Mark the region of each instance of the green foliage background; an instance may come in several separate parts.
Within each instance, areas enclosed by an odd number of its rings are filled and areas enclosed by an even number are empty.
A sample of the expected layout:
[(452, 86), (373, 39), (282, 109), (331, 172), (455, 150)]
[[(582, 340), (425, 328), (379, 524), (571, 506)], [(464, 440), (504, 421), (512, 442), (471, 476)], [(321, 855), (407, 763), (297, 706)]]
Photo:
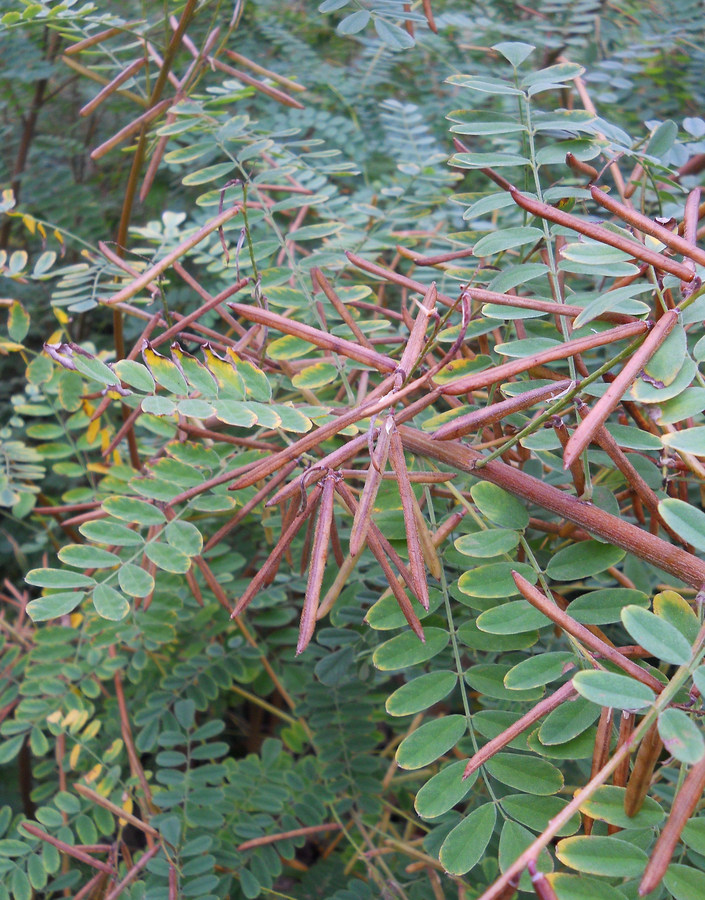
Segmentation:
[[(646, 321), (679, 295), (680, 278), (648, 270), (605, 300), (607, 286), (639, 272), (630, 255), (523, 212), (481, 169), (496, 169), (521, 191), (588, 220), (605, 217), (565, 153), (600, 170), (618, 197), (611, 163), (635, 186), (634, 208), (663, 221), (682, 218), (685, 198), (701, 177), (682, 168), (705, 151), (702, 4), (679, 2), (403, 3), (396, 0), (303, 2), (121, 4), (0, 2), (0, 107), (2, 114), (0, 269), (8, 321), (0, 342), (5, 408), (0, 431), (3, 588), (0, 618), (0, 897), (251, 898), (480, 898), (595, 773), (596, 745), (616, 750), (622, 708), (641, 736), (657, 718), (665, 746), (643, 807), (626, 818), (621, 784), (593, 789), (581, 811), (596, 820), (591, 834), (575, 813), (535, 858), (560, 900), (636, 898), (645, 866), (685, 777), (705, 756), (698, 691), (705, 689), (700, 632), (705, 381), (700, 287), (687, 292), (678, 324), (626, 400), (641, 411), (642, 425), (615, 413), (607, 427), (659, 504), (660, 536), (693, 557), (693, 577), (598, 534), (572, 533), (568, 522), (450, 463), (405, 448), (410, 471), (445, 471), (454, 481), (414, 485), (428, 530), (453, 524), (439, 550), (441, 576), (429, 579), (429, 611), (410, 600), (426, 632), (424, 644), (410, 631), (373, 554), (365, 550), (307, 650), (296, 656), (299, 614), (307, 582), (303, 532), (242, 619), (228, 615), (281, 536), (282, 508), (257, 502), (233, 530), (208, 540), (254, 498), (266, 479), (232, 492), (224, 475), (265, 460), (362, 401), (361, 374), (378, 384), (376, 369), (272, 328), (237, 345), (250, 321), (210, 309), (199, 314), (171, 351), (158, 334), (244, 277), (251, 280), (231, 299), (357, 341), (333, 305), (312, 288), (311, 269), (322, 269), (377, 352), (399, 361), (418, 307), (413, 294), (351, 264), (345, 252), (408, 275), (456, 300), (465, 284), (552, 301), (560, 272), (567, 303), (584, 307), (573, 334), (536, 310), (475, 303), (466, 336), (468, 352), (439, 373), (438, 384), (613, 327), (604, 312)], [(499, 448), (517, 469), (575, 498), (558, 433), (518, 410), (503, 425), (467, 438), (488, 455)], [(615, 670), (591, 671), (588, 651), (520, 598), (511, 571), (570, 603), (567, 612), (619, 646), (641, 644), (644, 672), (666, 686), (662, 694)], [(629, 482), (606, 451), (594, 446), (582, 456), (587, 504), (650, 533)], [(697, 801), (664, 879), (648, 897), (696, 900), (705, 888), (705, 821)], [(578, 696), (542, 718), (463, 782), (466, 760), (569, 678), (575, 665)], [(426, 435), (457, 417), (541, 384), (546, 372), (530, 372), (501, 387), (427, 406), (412, 424)], [(179, 257), (202, 295), (171, 266), (118, 309), (107, 301), (220, 213), (245, 200), (252, 205)], [(551, 368), (593, 405), (603, 386), (594, 379), (625, 347), (606, 344)], [(377, 494), (374, 522), (405, 559), (408, 529), (396, 483), (388, 479)], [(169, 110), (95, 160), (90, 154), (158, 100), (159, 59), (167, 59)], [(306, 466), (381, 423), (369, 416), (299, 455)], [(461, 313), (443, 308), (428, 357), (438, 361), (461, 332)], [(134, 59), (147, 63), (86, 116), (79, 110)], [(476, 253), (433, 267), (413, 265), (413, 251), (430, 257), (474, 247)], [(150, 321), (155, 349), (125, 359)], [(169, 16), (183, 17), (189, 42), (173, 44)], [(335, 506), (344, 551), (352, 518)], [(209, 52), (227, 68), (201, 63), (202, 49), (217, 27)], [(367, 475), (369, 445), (362, 441), (354, 467)], [(65, 851), (87, 846), (103, 870)], [(272, 71), (263, 74), (226, 54), (228, 49)], [(574, 79), (580, 78), (596, 110), (585, 110)], [(157, 159), (154, 182), (139, 198), (150, 161)], [(576, 426), (570, 398), (554, 410)], [(329, 591), (339, 568), (331, 559), (322, 587)], [(72, 53), (72, 45), (112, 29), (104, 38)], [(59, 846), (22, 828), (29, 820)], [(131, 444), (120, 429), (132, 413)], [(534, 891), (524, 872), (518, 896)]]

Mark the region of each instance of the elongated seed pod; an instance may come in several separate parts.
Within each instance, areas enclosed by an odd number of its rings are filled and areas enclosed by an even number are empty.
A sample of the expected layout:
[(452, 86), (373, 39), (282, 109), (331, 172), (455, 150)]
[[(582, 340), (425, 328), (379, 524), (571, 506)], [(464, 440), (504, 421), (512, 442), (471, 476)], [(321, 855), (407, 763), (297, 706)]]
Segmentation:
[(372, 511), (384, 470), (386, 466), (390, 444), (390, 432), (393, 427), (393, 419), (388, 415), (380, 431), (376, 449), (371, 457), (367, 476), (360, 501), (351, 527), (350, 540), (350, 553), (354, 556), (358, 555), (364, 545), (370, 525)]
[[(426, 641), (421, 624), (406, 594), (399, 584), (395, 575), (385, 555), (376, 529), (371, 529), (368, 540), (369, 548), (378, 561), (401, 610), (407, 621), (421, 641)], [(349, 509), (354, 513), (356, 506), (356, 502), (352, 494), (342, 481), (336, 484), (336, 489)]]
[(628, 781), (624, 801), (624, 806), (626, 814), (631, 817), (636, 815), (640, 810), (649, 788), (653, 772), (663, 746), (662, 742), (659, 736), (656, 723), (649, 730), (642, 741), (638, 751), (632, 772)]
[(321, 586), (328, 555), (328, 548), (333, 517), (333, 505), (335, 489), (335, 476), (329, 475), (324, 481), (315, 532), (309, 574), (300, 624), (300, 631), (296, 652), (297, 656), (306, 648), (313, 635), (319, 602)]
[(400, 493), (404, 518), (408, 549), (410, 570), (416, 586), (416, 593), (425, 609), (429, 609), (429, 597), (424, 564), (414, 511), (414, 504), (412, 500), (412, 489), (408, 478), (403, 449), (398, 431), (395, 426), (391, 434), (389, 453), (391, 462), (396, 474)]

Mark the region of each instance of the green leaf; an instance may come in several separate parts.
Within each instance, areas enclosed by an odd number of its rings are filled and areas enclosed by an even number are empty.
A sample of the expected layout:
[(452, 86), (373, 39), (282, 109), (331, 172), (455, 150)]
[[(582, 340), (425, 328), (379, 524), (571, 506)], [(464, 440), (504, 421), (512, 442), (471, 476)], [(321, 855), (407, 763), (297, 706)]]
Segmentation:
[(148, 369), (143, 365), (133, 360), (121, 359), (114, 364), (113, 368), (119, 379), (135, 389), (148, 393), (154, 392), (155, 387), (155, 383), (153, 378)]
[(546, 760), (520, 753), (500, 752), (486, 763), (486, 768), (490, 775), (503, 784), (524, 792), (537, 795), (549, 795), (557, 793), (563, 786), (563, 777), (560, 771)]
[(198, 398), (192, 399), (188, 398), (179, 401), (176, 408), (181, 415), (193, 418), (206, 419), (215, 413), (212, 405), (204, 400)]
[(516, 665), (508, 671), (504, 678), (505, 687), (512, 689), (528, 689), (549, 683), (562, 676), (568, 663), (572, 663), (574, 658), (572, 653), (564, 651), (556, 651), (529, 657)]
[(701, 855), (705, 854), (705, 818), (701, 817), (695, 817), (688, 820), (682, 832), (681, 837), (684, 843), (697, 853)]
[(516, 227), (504, 228), (500, 231), (489, 234), (479, 240), (472, 249), (475, 257), (484, 257), (529, 244), (534, 244), (545, 237), (540, 229), (529, 226)]
[(655, 595), (653, 599), (653, 609), (657, 616), (674, 626), (686, 639), (692, 645), (697, 638), (700, 628), (700, 623), (698, 617), (685, 599), (675, 591), (667, 590)]
[[(81, 396), (83, 392), (83, 380), (78, 372), (70, 371), (64, 371), (59, 374), (58, 389), (58, 395), (59, 401), (63, 409), (70, 412), (76, 411), (80, 408), (82, 403)], [(29, 368), (32, 368), (41, 362), (42, 366), (47, 363), (49, 367), (48, 376), (46, 370), (41, 374), (48, 377), (42, 377), (42, 381), (48, 381), (51, 374), (51, 362), (43, 357), (37, 357), (33, 362)], [(27, 370), (28, 380), (33, 381), (29, 369)]]
[(659, 405), (660, 413), (656, 421), (661, 425), (667, 425), (677, 423), (683, 420), (699, 414), (705, 409), (705, 389), (698, 387), (693, 387), (686, 389), (675, 397)]
[(153, 576), (145, 570), (131, 563), (127, 563), (122, 565), (118, 571), (118, 580), (121, 590), (126, 594), (133, 597), (146, 597), (153, 591), (155, 582)]
[(642, 874), (648, 858), (646, 853), (640, 848), (631, 843), (615, 837), (601, 837), (592, 835), (588, 837), (583, 836), (569, 837), (559, 842), (556, 847), (556, 856), (564, 864), (583, 873), (617, 877), (637, 877)]
[(652, 655), (664, 661), (677, 665), (686, 665), (690, 660), (692, 652), (690, 643), (676, 627), (660, 617), (649, 611), (637, 606), (627, 606), (622, 611), (621, 618), (624, 626), (634, 640)]
[(185, 554), (171, 545), (158, 542), (150, 542), (145, 545), (145, 554), (150, 561), (154, 562), (157, 567), (165, 571), (180, 574), (184, 574), (189, 571), (191, 564), (190, 558)]
[(105, 519), (99, 519), (85, 523), (79, 527), (80, 533), (89, 540), (93, 542), (119, 546), (140, 546), (144, 541), (140, 533), (116, 522)]
[(182, 184), (187, 186), (204, 184), (213, 181), (220, 181), (235, 168), (235, 164), (230, 162), (211, 165), (189, 173), (182, 178)]
[(12, 340), (21, 343), (29, 331), (30, 321), (29, 315), (19, 301), (14, 300), (8, 312), (8, 334)]
[[(367, 612), (364, 620), (375, 630), (391, 630), (405, 627), (406, 620), (394, 596), (381, 597)], [(425, 610), (414, 596), (410, 600), (413, 610), (420, 619), (435, 611), (443, 601), (443, 596), (440, 591), (429, 588), (429, 611)]]
[(14, 900), (31, 900), (33, 892), (28, 878), (24, 870), (15, 866), (11, 879), (11, 888)]
[(528, 87), (536, 89), (528, 91), (531, 94), (547, 88), (563, 84), (585, 73), (585, 69), (578, 64), (566, 62), (555, 64), (528, 74), (523, 78), (521, 83), (524, 88)]
[(672, 383), (680, 371), (684, 358), (687, 354), (687, 338), (685, 330), (682, 325), (677, 324), (666, 338), (657, 351), (645, 365), (643, 370), (651, 379), (666, 386)]
[(0, 745), (0, 765), (5, 765), (13, 760), (18, 754), (25, 740), (25, 733), (22, 733), (1, 742)]
[(671, 120), (665, 120), (656, 127), (652, 134), (644, 152), (647, 155), (662, 159), (670, 150), (677, 138), (678, 132), (678, 126)]
[(462, 801), (467, 795), (478, 777), (479, 771), (473, 772), (471, 776), (464, 780), (463, 775), (466, 765), (466, 760), (459, 760), (446, 766), (429, 780), (418, 792), (415, 802), (415, 809), (422, 818), (433, 819), (444, 814)]
[(596, 720), (600, 714), (600, 709), (592, 702), (580, 696), (574, 699), (565, 702), (548, 714), (538, 732), (539, 739), (543, 745), (556, 745), (565, 743), (586, 731)]
[(552, 338), (529, 338), (495, 345), (495, 351), (499, 354), (516, 358), (523, 358), (559, 346), (561, 342)]
[(331, 12), (339, 10), (349, 4), (350, 0), (324, 0), (318, 7), (318, 11), (325, 14)]
[(199, 555), (203, 548), (203, 538), (198, 528), (190, 522), (179, 520), (174, 520), (167, 525), (164, 532), (168, 544), (190, 557)]
[(439, 859), (445, 870), (452, 875), (463, 875), (475, 866), (482, 857), (492, 836), (496, 820), (496, 810), (494, 804), (487, 803), (472, 812), (446, 836), (440, 850)]
[(517, 154), (497, 152), (495, 153), (478, 153), (456, 153), (449, 161), (450, 165), (466, 169), (475, 169), (486, 168), (493, 165), (495, 168), (510, 167), (521, 167), (530, 165), (530, 160)]
[(516, 601), (512, 601), (482, 612), (478, 617), (476, 621), (478, 628), (485, 632), (498, 635), (515, 634), (533, 631), (551, 624), (551, 620), (523, 599)]
[(654, 827), (661, 824), (665, 817), (665, 812), (658, 802), (650, 797), (646, 796), (640, 809), (634, 816), (628, 816), (624, 810), (626, 788), (608, 785), (602, 785), (580, 806), (581, 812), (595, 819), (599, 819), (622, 828)]
[(461, 625), (457, 633), (458, 639), (467, 646), (475, 650), (493, 652), (524, 649), (531, 647), (538, 642), (538, 631), (532, 629), (525, 631), (520, 628), (516, 634), (512, 632), (496, 634), (480, 630), (477, 625), (477, 620), (470, 620)]
[(534, 45), (522, 42), (502, 42), (492, 46), (492, 49), (504, 56), (511, 65), (516, 68), (520, 66), (536, 48)]
[(257, 423), (257, 416), (250, 405), (244, 402), (226, 399), (219, 399), (213, 404), (215, 408), (215, 414), (219, 420), (227, 424), (248, 429)]
[(196, 467), (176, 459), (164, 457), (152, 464), (151, 468), (154, 475), (164, 481), (169, 482), (181, 488), (189, 488), (203, 483), (204, 479), (203, 473)]
[[(698, 551), (705, 552), (705, 513), (690, 504), (675, 498), (667, 498), (659, 502), (658, 507), (659, 513), (666, 524), (688, 543), (693, 545)], [(686, 429), (686, 431), (700, 431), (703, 451), (701, 455), (705, 455), (705, 427), (698, 429)], [(675, 433), (681, 435), (686, 433), (682, 431)], [(664, 439), (672, 436), (665, 434)]]
[(425, 641), (421, 642), (412, 631), (408, 631), (394, 637), (376, 648), (372, 658), (375, 666), (382, 671), (389, 671), (401, 669), (422, 663), (432, 658), (445, 648), (451, 638), (446, 630), (439, 628), (425, 628)]
[[(530, 831), (519, 824), (508, 819), (503, 825), (500, 837), (498, 856), (498, 860), (501, 872), (505, 872), (533, 842), (535, 837)], [(553, 861), (544, 847), (536, 861), (537, 870), (543, 872), (551, 872), (553, 868)], [(524, 872), (521, 877), (520, 884), (520, 889), (531, 890), (531, 879), (528, 872)]]
[(404, 29), (380, 17), (375, 17), (374, 22), (376, 32), (382, 41), (393, 50), (397, 50), (408, 49), (414, 46), (415, 42), (414, 38)]
[(466, 88), (475, 92), (497, 95), (503, 95), (520, 96), (523, 92), (508, 82), (498, 79), (485, 76), (475, 76), (458, 74), (445, 79), (447, 83)]
[(546, 569), (547, 574), (553, 579), (559, 581), (574, 581), (597, 574), (618, 563), (625, 555), (625, 551), (613, 545), (592, 540), (578, 542), (558, 551), (550, 560)]
[(107, 585), (102, 584), (96, 586), (93, 592), (93, 604), (100, 617), (114, 621), (120, 621), (128, 614), (130, 607), (127, 601), (121, 593)]
[(51, 594), (42, 597), (27, 604), (27, 613), (34, 622), (44, 621), (68, 614), (74, 610), (85, 596), (83, 592), (76, 591)]
[[(455, 110), (446, 117), (456, 123), (449, 130), (453, 133), (488, 136), (493, 135), (519, 133), (526, 131), (526, 126), (516, 118), (504, 114), (492, 112), (484, 109), (480, 111), (468, 110)], [(473, 204), (466, 212), (465, 218), (472, 219), (487, 211), (492, 211), (505, 205), (511, 205), (513, 202), (509, 196), (509, 203), (505, 202), (507, 195), (492, 195), (492, 199), (485, 197)]]
[(62, 589), (92, 587), (95, 582), (93, 578), (78, 573), (65, 570), (48, 568), (30, 570), (26, 575), (25, 580), (28, 584), (41, 587), (49, 588)]
[(406, 737), (399, 746), (395, 755), (397, 763), (402, 769), (417, 769), (427, 765), (434, 761), (454, 747), (464, 734), (467, 725), (465, 716), (457, 714), (439, 717), (423, 725)]
[(672, 895), (675, 900), (700, 900), (705, 894), (705, 873), (689, 866), (678, 864), (671, 864), (666, 871), (663, 881), (665, 886)]
[(472, 688), (482, 694), (499, 699), (506, 700), (528, 701), (538, 699), (543, 695), (543, 687), (538, 687), (519, 690), (515, 689), (509, 690), (504, 683), (504, 679), (509, 670), (510, 666), (506, 664), (489, 663), (491, 664), (475, 664), (466, 671), (465, 680)]
[(683, 710), (672, 708), (663, 711), (658, 717), (658, 731), (666, 749), (671, 755), (681, 762), (691, 765), (700, 761), (705, 755), (705, 742), (701, 731), (693, 721)]
[(620, 621), (622, 609), (627, 605), (636, 605), (646, 609), (649, 604), (648, 596), (643, 592), (631, 589), (609, 588), (586, 593), (581, 595), (569, 604), (567, 612), (580, 623), (588, 625), (599, 625), (615, 623)]
[(176, 412), (177, 406), (175, 402), (168, 397), (151, 395), (146, 397), (142, 400), (141, 407), (142, 412), (157, 416), (172, 416)]
[(625, 895), (602, 880), (598, 881), (583, 875), (578, 876), (561, 873), (555, 873), (548, 876), (548, 880), (557, 895), (558, 900), (595, 900), (599, 898), (603, 900), (625, 900)]
[[(618, 266), (622, 263), (626, 263), (631, 271), (636, 268), (630, 263), (626, 262), (631, 258), (626, 252), (608, 245), (588, 239), (584, 239), (579, 242), (566, 244), (561, 251), (561, 260), (568, 260), (589, 267), (594, 267), (598, 275), (601, 266)], [(615, 275), (621, 274), (621, 269), (616, 272), (612, 269)]]
[(69, 544), (60, 549), (57, 556), (65, 564), (79, 568), (108, 568), (120, 564), (120, 559), (116, 554), (94, 546), (82, 544)]
[[(537, 832), (543, 831), (551, 819), (555, 818), (567, 805), (568, 801), (554, 796), (539, 796), (521, 793), (508, 795), (501, 798), (500, 803), (506, 813), (527, 827)], [(580, 826), (580, 818), (576, 813), (558, 832), (559, 837), (574, 833)]]
[(345, 17), (337, 26), (336, 30), (339, 34), (346, 35), (351, 35), (357, 33), (366, 27), (371, 17), (370, 11), (361, 9)]
[(529, 520), (528, 512), (521, 502), (502, 488), (488, 482), (480, 482), (471, 487), (470, 492), (474, 503), (483, 515), (495, 524), (506, 528), (522, 530), (528, 526)]
[(31, 852), (31, 846), (24, 842), (19, 840), (7, 838), (0, 840), (0, 857), (16, 857), (25, 855)]
[(311, 419), (299, 410), (289, 405), (279, 404), (272, 404), (272, 410), (280, 420), (279, 426), (282, 430), (297, 433), (304, 433), (310, 430), (313, 426)]
[(627, 676), (604, 671), (592, 671), (580, 671), (573, 679), (574, 688), (584, 697), (601, 706), (627, 710), (638, 710), (650, 705), (654, 700), (654, 693), (649, 687)]
[(167, 520), (162, 511), (152, 504), (132, 497), (112, 496), (103, 501), (102, 506), (103, 510), (116, 518), (132, 523), (148, 526), (161, 524)]
[(457, 684), (457, 674), (449, 671), (436, 671), (419, 676), (406, 683), (392, 693), (387, 699), (385, 707), (389, 715), (398, 717), (414, 714), (428, 708), (446, 697)]
[(592, 321), (602, 313), (609, 310), (634, 313), (647, 312), (649, 308), (647, 304), (631, 299), (637, 294), (643, 291), (645, 287), (637, 282), (625, 287), (598, 293), (596, 297), (592, 294), (580, 294), (571, 298), (572, 302), (585, 306), (583, 310), (576, 318), (573, 323), (573, 329), (580, 328)]
[(538, 574), (533, 567), (525, 563), (506, 562), (508, 563), (496, 563), (478, 566), (462, 574), (458, 582), (458, 586), (461, 592), (471, 597), (486, 598), (493, 598), (508, 597), (520, 593), (511, 574), (514, 570), (533, 584), (538, 580)]
[(38, 855), (34, 854), (27, 859), (27, 873), (32, 887), (37, 891), (42, 891), (45, 887), (48, 881), (48, 874), (41, 858)]
[(73, 361), (78, 372), (91, 379), (99, 382), (105, 385), (113, 385), (117, 383), (118, 378), (113, 370), (99, 359), (93, 356), (85, 356), (80, 353), (73, 354)]
[[(675, 379), (667, 385), (654, 384), (649, 380), (640, 377), (631, 385), (630, 392), (631, 397), (639, 402), (661, 404), (681, 394), (691, 383), (697, 372), (697, 367), (695, 363), (690, 357), (686, 356)], [(680, 450), (675, 444), (680, 442), (680, 435), (699, 430), (695, 428), (661, 436), (663, 443)], [(687, 435), (683, 442), (687, 443), (690, 439)], [(696, 437), (696, 444), (700, 442)], [(674, 438), (676, 443), (671, 442)]]

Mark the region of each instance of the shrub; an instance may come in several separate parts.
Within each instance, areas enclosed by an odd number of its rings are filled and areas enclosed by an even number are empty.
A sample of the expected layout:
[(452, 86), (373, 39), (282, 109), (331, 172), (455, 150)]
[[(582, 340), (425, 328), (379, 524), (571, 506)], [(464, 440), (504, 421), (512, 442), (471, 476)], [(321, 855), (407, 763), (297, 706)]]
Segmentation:
[(8, 282), (6, 358), (9, 415), (0, 435), (6, 465), (0, 501), (13, 527), (6, 529), (0, 762), (8, 775), (0, 821), (0, 896), (160, 897), (508, 898), (515, 892), (559, 899), (703, 896), (705, 748), (700, 722), (704, 689), (702, 458), (705, 454), (700, 218), (703, 135), (698, 7), (664, 3), (654, 9), (545, 3), (538, 10), (497, 2), (476, 9), (437, 3), (236, 4), (233, 11), (188, 2), (121, 18), (90, 4), (2, 4), (0, 40), (8, 61), (1, 92), (11, 161), (4, 173), (1, 273)]

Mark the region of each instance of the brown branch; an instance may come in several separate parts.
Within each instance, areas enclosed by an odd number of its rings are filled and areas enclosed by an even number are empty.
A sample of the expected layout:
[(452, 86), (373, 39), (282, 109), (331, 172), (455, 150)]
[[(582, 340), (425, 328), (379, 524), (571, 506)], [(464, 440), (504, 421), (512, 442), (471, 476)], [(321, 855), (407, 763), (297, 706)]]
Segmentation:
[(481, 766), (518, 736), (538, 721), (542, 717), (577, 695), (571, 680), (558, 689), (554, 693), (538, 702), (535, 706), (501, 733), (486, 744), (469, 759), (463, 774), (463, 779), (468, 777)]
[(694, 555), (682, 550), (622, 519), (567, 494), (498, 460), (488, 462), (478, 469), (475, 464), (483, 460), (483, 455), (464, 444), (450, 441), (444, 442), (435, 441), (429, 436), (407, 426), (399, 428), (405, 448), (421, 456), (428, 457), (502, 487), (511, 493), (569, 521), (673, 575), (699, 590), (705, 583), (705, 562)]
[(236, 847), (237, 852), (242, 852), (257, 847), (296, 837), (319, 833), (339, 830), (342, 827), (336, 823), (331, 823), (313, 826), (309, 826), (278, 833), (266, 835), (246, 841)]
[(576, 428), (567, 445), (564, 454), (564, 467), (568, 468), (582, 452), (592, 439), (596, 431), (603, 426), (610, 413), (614, 410), (622, 396), (655, 353), (676, 324), (679, 316), (678, 310), (668, 310), (663, 314), (639, 348), (633, 354), (625, 364), (622, 370), (588, 414)]
[(453, 396), (467, 393), (496, 383), (546, 363), (567, 358), (597, 347), (645, 334), (649, 329), (648, 322), (633, 322), (633, 323), (616, 327), (607, 331), (558, 344), (552, 348), (490, 368), (486, 370), (465, 376), (443, 386), (443, 393)]

